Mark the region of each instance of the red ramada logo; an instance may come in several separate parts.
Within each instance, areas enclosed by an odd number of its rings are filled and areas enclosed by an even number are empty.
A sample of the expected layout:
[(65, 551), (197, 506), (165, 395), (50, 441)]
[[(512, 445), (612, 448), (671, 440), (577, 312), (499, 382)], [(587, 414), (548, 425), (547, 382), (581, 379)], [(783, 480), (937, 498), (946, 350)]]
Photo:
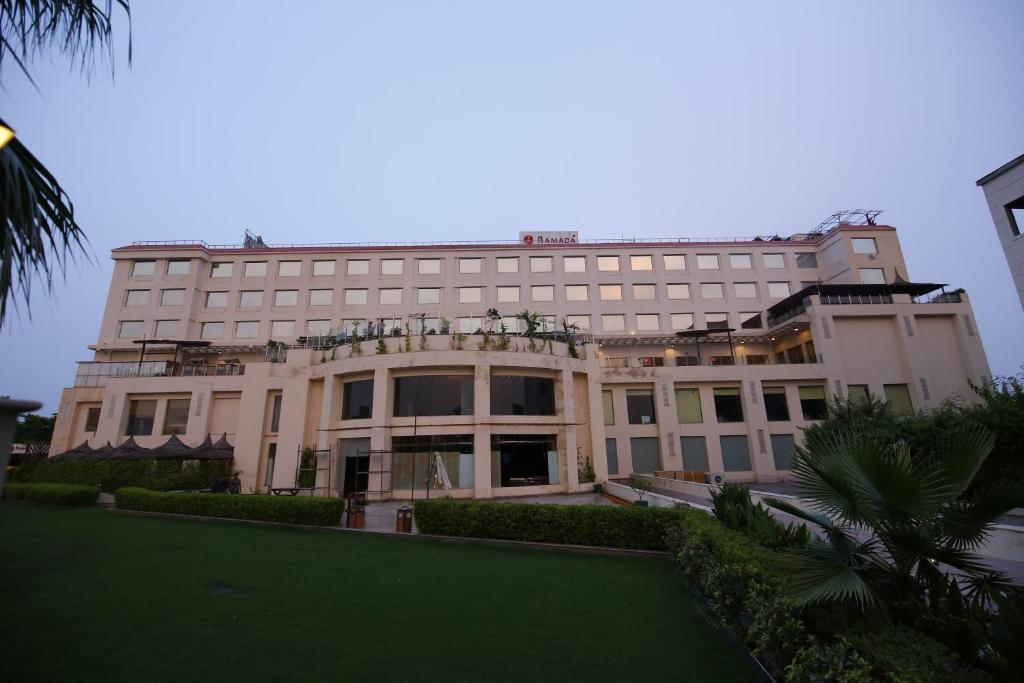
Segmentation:
[(524, 244), (529, 245), (533, 243), (534, 239), (532, 235), (524, 235), (523, 240)]

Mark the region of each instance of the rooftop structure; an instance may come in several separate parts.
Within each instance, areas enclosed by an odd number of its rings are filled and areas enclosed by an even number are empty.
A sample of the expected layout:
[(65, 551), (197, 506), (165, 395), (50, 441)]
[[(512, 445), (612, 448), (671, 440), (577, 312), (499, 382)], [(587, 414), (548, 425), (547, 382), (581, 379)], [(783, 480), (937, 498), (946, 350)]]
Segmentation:
[(977, 185), (983, 189), (992, 215), (993, 221), (1007, 260), (1022, 307), (1024, 307), (1024, 237), (1021, 233), (1024, 228), (1024, 154), (977, 180)]

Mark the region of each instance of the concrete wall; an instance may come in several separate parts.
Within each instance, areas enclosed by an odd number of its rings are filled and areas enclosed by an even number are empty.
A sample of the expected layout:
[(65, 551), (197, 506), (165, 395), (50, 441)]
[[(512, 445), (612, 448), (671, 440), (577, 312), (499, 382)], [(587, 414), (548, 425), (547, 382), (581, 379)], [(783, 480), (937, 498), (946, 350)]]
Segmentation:
[(984, 191), (1000, 243), (1004, 251), (1012, 279), (1022, 306), (1024, 308), (1024, 225), (1018, 223), (1016, 232), (1013, 228), (1006, 209), (1007, 204), (1024, 198), (1024, 156), (998, 172), (991, 174), (978, 183)]

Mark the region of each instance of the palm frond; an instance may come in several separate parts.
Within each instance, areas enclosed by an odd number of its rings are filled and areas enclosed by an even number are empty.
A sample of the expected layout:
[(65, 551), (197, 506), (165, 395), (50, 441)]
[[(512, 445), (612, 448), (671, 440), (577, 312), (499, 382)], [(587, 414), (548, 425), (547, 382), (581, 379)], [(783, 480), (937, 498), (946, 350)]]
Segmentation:
[(865, 610), (877, 604), (879, 597), (861, 574), (871, 571), (874, 564), (870, 553), (855, 553), (845, 558), (836, 553), (833, 545), (813, 541), (806, 549), (786, 554), (781, 562), (787, 571), (788, 587), (798, 605), (827, 602), (841, 602), (852, 603)]
[(991, 452), (995, 442), (994, 435), (988, 430), (980, 425), (964, 424), (944, 435), (938, 450), (933, 456), (934, 463), (939, 474), (948, 488), (947, 499), (951, 501), (961, 497)]
[(945, 507), (938, 519), (939, 530), (954, 547), (974, 549), (980, 546), (988, 537), (992, 527), (1004, 513), (1018, 507), (1024, 507), (1024, 487), (1016, 486), (1011, 488), (993, 490), (973, 501), (958, 501)]

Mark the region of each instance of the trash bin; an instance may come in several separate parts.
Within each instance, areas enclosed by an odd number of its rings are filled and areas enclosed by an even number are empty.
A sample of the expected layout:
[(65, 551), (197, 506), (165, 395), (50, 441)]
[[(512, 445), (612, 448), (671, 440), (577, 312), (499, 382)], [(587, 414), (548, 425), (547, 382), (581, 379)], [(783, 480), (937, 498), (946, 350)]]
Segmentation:
[(365, 525), (365, 498), (362, 496), (350, 496), (346, 514), (346, 528), (363, 529)]
[(404, 506), (397, 509), (396, 530), (397, 533), (412, 533), (412, 508), (409, 506)]

